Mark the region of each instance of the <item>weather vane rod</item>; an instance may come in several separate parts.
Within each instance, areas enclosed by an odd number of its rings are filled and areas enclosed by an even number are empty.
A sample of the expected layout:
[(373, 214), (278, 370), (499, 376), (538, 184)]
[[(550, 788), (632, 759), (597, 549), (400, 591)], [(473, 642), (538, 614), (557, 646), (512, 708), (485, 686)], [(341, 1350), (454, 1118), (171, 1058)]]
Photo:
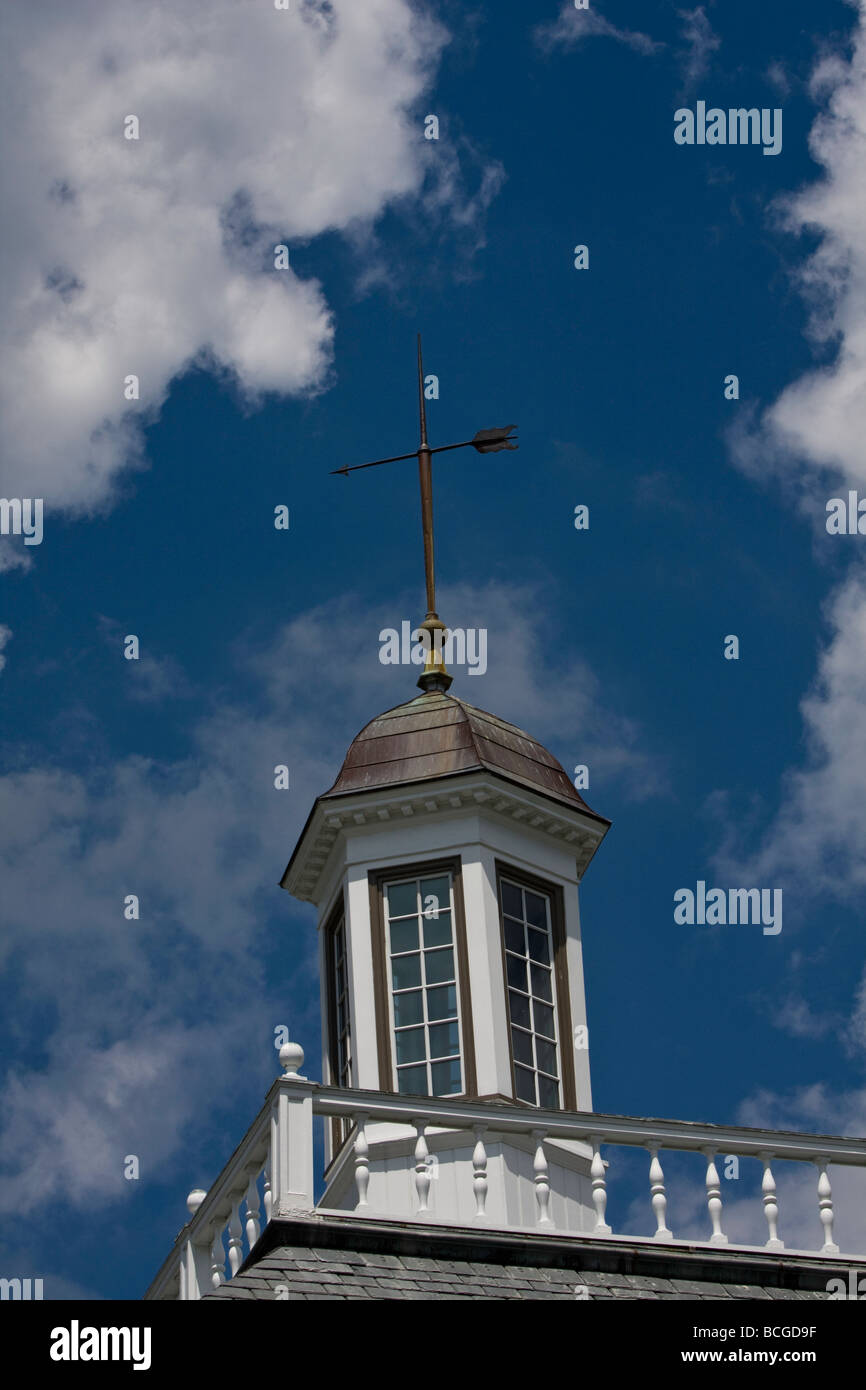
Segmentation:
[(433, 447), (428, 444), (421, 339), (418, 333), (417, 348), (417, 365), (420, 427), (420, 442), (416, 451), (370, 462), (336, 469), (331, 473), (345, 476), (354, 471), (418, 457), (425, 568), (427, 615), (420, 629), (428, 634), (426, 663), (418, 684), (425, 691), (437, 690), (448, 691), (452, 678), (445, 667), (441, 649), (447, 632), (436, 611), (435, 587), (432, 470), (432, 454), (472, 446), (481, 454), (515, 449), (519, 446), (513, 435), (516, 425), (480, 430), (471, 439), (448, 445)]

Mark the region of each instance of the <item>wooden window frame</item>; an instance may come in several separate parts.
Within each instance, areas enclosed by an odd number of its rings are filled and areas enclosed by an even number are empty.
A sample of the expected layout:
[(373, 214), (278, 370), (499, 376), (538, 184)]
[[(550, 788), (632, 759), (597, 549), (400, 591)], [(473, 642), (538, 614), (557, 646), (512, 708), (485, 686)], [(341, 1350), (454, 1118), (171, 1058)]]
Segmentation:
[(501, 879), (508, 879), (527, 889), (545, 895), (549, 901), (553, 955), (553, 970), (556, 994), (556, 1018), (559, 1031), (559, 1063), (563, 1111), (577, 1111), (575, 1068), (572, 1049), (573, 1036), (567, 956), (567, 937), (565, 927), (564, 895), (561, 887), (554, 882), (540, 878), (497, 857), (495, 861), (496, 885), (496, 903), (498, 917), (510, 1067), (514, 1102), (530, 1109), (538, 1108), (516, 1097), (516, 1081), (508, 991), (504, 927), (501, 892)]
[(397, 865), (368, 872), (372, 952), (374, 972), (374, 1005), (376, 1018), (380, 1090), (397, 1095), (392, 1045), (392, 1028), (388, 981), (384, 886), (388, 882), (432, 876), (447, 871), (451, 876), (454, 905), (454, 937), (464, 1080), (463, 1098), (477, 1099), (477, 1081), (462, 875), (462, 861), (459, 856)]

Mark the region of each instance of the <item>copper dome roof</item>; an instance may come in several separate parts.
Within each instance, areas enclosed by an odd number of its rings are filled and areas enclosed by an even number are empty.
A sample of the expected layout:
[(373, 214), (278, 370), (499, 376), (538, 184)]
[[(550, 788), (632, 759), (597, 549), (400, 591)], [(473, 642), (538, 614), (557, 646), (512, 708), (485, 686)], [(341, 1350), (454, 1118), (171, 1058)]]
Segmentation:
[(334, 785), (323, 795), (326, 799), (386, 786), (411, 783), (484, 769), (607, 822), (590, 809), (576, 790), (561, 764), (536, 740), (518, 728), (445, 692), (429, 691), (376, 717), (354, 738)]

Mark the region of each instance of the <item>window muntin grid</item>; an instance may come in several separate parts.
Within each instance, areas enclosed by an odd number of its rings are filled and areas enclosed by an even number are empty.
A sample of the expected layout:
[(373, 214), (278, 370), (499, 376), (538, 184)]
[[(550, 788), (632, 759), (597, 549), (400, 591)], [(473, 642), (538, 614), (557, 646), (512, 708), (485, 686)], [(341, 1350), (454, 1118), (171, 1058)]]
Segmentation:
[(553, 967), (553, 940), (550, 896), (503, 877), (500, 881), (500, 905), (504, 944), (509, 1020), (512, 1044), (515, 1097), (534, 1105), (546, 1108), (560, 1108), (561, 1098), (557, 1046), (555, 985)]
[(425, 1095), (462, 1095), (464, 1087), (452, 880), (450, 872), (439, 873), (391, 881), (384, 884), (384, 907), (392, 1029), (397, 1090), (401, 1093)]

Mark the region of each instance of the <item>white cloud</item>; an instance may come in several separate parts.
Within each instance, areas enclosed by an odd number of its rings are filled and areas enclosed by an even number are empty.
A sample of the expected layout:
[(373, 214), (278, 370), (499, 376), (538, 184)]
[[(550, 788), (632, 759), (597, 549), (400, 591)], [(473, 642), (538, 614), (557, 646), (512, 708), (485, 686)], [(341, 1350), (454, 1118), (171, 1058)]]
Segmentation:
[[(158, 1027), (140, 1019), (133, 1035), (104, 1047), (89, 1046), (77, 1037), (57, 1054), (42, 1073), (12, 1073), (3, 1089), (4, 1125), (0, 1146), (0, 1161), (6, 1169), (0, 1205), (4, 1211), (28, 1211), (37, 1205), (62, 1201), (76, 1208), (97, 1195), (104, 1204), (133, 1195), (140, 1182), (158, 1178), (162, 1165), (172, 1157), (190, 1118), (204, 1119), (205, 1105), (197, 1078), (206, 1075), (214, 1056), (213, 1030), (209, 1023), (189, 1028), (161, 1021)], [(222, 1084), (233, 1088), (245, 1084), (237, 1060), (238, 1029), (236, 1018), (222, 1024), (235, 1047), (219, 1047)], [(124, 1179), (124, 1161), (129, 1154), (138, 1158), (141, 1172), (138, 1182)], [(171, 1084), (174, 1078), (187, 1077), (188, 1085)]]
[(865, 969), (855, 994), (854, 1007), (843, 1033), (843, 1043), (851, 1053), (866, 1058), (866, 971)]
[(184, 672), (177, 661), (172, 656), (160, 656), (144, 646), (139, 645), (139, 655), (134, 659), (125, 659), (127, 634), (117, 621), (101, 615), (99, 625), (104, 641), (117, 655), (124, 653), (123, 669), (126, 680), (125, 687), (128, 698), (143, 704), (156, 704), (169, 698), (176, 700), (187, 698), (192, 694), (192, 688)]
[(652, 54), (664, 47), (663, 43), (655, 41), (647, 35), (639, 31), (618, 28), (600, 14), (593, 0), (592, 8), (577, 10), (571, 0), (565, 0), (557, 20), (551, 24), (538, 26), (534, 32), (535, 39), (543, 49), (549, 50), (557, 46), (572, 47), (586, 39), (593, 37), (611, 38), (646, 55)]
[(721, 45), (721, 41), (713, 30), (702, 4), (692, 10), (678, 12), (683, 24), (684, 49), (680, 56), (683, 66), (684, 89), (690, 91), (702, 79), (708, 70), (712, 55)]
[(18, 568), (26, 571), (30, 569), (32, 564), (31, 554), (24, 546), (23, 542), (19, 543), (9, 537), (3, 536), (0, 540), (0, 573)]
[(768, 66), (765, 75), (767, 81), (775, 87), (781, 99), (786, 99), (791, 90), (792, 82), (784, 63), (779, 60), (772, 60)]
[(780, 1003), (771, 1006), (771, 1019), (774, 1026), (796, 1037), (818, 1038), (824, 1036), (836, 1027), (838, 1021), (831, 1015), (819, 1015), (812, 1007), (807, 1000), (800, 996), (790, 994)]
[[(762, 479), (773, 472), (811, 516), (825, 546), (846, 544), (824, 532), (825, 501), (842, 487), (866, 487), (866, 458), (862, 443), (866, 430), (866, 182), (866, 0), (861, 0), (850, 62), (834, 54), (822, 58), (812, 79), (812, 96), (826, 104), (814, 123), (809, 146), (824, 175), (782, 204), (787, 227), (796, 232), (808, 231), (820, 241), (803, 265), (798, 281), (810, 307), (810, 333), (825, 361), (789, 385), (759, 420), (731, 436), (735, 458), (745, 470)], [(859, 560), (828, 603), (829, 636), (820, 655), (816, 680), (802, 703), (807, 758), (784, 778), (780, 808), (772, 824), (745, 851), (733, 833), (718, 858), (732, 872), (796, 889), (801, 904), (817, 894), (846, 899), (866, 889), (866, 833), (862, 811), (866, 793), (866, 572)], [(848, 555), (859, 543), (852, 537)]]
[(820, 656), (816, 682), (801, 703), (808, 757), (805, 765), (785, 774), (779, 811), (761, 838), (744, 849), (740, 836), (733, 833), (718, 853), (716, 865), (734, 881), (781, 885), (802, 898), (822, 894), (838, 899), (866, 890), (866, 822), (862, 813), (866, 791), (866, 573), (857, 570), (834, 594), (828, 613), (832, 636)]
[[(322, 285), (304, 275), (297, 245), (331, 229), (354, 231), (376, 219), (387, 205), (421, 191), (435, 158), (422, 136), (419, 108), (447, 35), (408, 0), (303, 0), (286, 13), (258, 0), (209, 0), (208, 4), (178, 5), (171, 0), (81, 0), (74, 6), (50, 0), (8, 12), (2, 76), (6, 99), (2, 161), (5, 215), (0, 265), (0, 456), (7, 495), (44, 495), (48, 508), (88, 511), (110, 503), (120, 470), (141, 463), (141, 424), (159, 412), (173, 378), (196, 359), (233, 375), (244, 395), (254, 401), (264, 392), (312, 392), (326, 385), (334, 327)], [(486, 170), (473, 207), (452, 169), (432, 182), (432, 204), (457, 219), (478, 220), (491, 194)], [(289, 238), (293, 269), (273, 270), (273, 245)], [(125, 401), (122, 382), (129, 373), (141, 378), (140, 404)], [(132, 113), (140, 120), (140, 140), (123, 139), (123, 119)]]
[(6, 658), (4, 650), (9, 640), (13, 634), (11, 629), (4, 624), (0, 624), (0, 671), (2, 671), (6, 663)]
[(866, 485), (866, 456), (861, 445), (866, 429), (866, 186), (862, 173), (866, 156), (866, 5), (861, 1), (850, 63), (835, 55), (824, 58), (814, 72), (810, 89), (815, 100), (827, 103), (813, 125), (809, 142), (812, 156), (824, 171), (823, 176), (779, 204), (784, 227), (794, 233), (808, 232), (820, 240), (799, 271), (799, 284), (811, 308), (810, 333), (825, 360), (787, 387), (763, 415), (758, 430), (735, 442), (737, 457), (745, 469), (765, 478), (770, 469), (788, 480), (806, 472), (812, 479), (805, 485), (812, 491), (823, 470), (831, 470), (837, 481), (854, 487)]

